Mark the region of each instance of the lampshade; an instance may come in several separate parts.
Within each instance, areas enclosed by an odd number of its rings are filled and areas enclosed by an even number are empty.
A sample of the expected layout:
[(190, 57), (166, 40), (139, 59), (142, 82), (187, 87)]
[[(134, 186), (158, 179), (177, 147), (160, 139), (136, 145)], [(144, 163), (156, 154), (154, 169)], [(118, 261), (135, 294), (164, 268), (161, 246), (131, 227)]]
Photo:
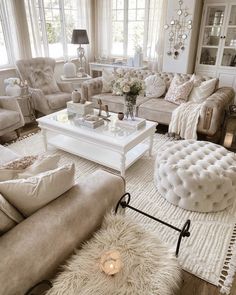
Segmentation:
[(87, 32), (86, 30), (78, 29), (74, 29), (72, 34), (72, 38), (71, 43), (74, 44), (89, 44), (89, 42)]

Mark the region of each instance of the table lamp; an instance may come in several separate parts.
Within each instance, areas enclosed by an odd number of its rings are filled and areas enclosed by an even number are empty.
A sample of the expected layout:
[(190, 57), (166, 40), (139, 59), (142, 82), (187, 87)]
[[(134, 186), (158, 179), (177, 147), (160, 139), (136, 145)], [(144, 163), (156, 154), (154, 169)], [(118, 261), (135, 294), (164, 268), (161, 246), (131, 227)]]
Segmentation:
[(77, 52), (80, 65), (78, 72), (81, 73), (81, 76), (86, 76), (85, 71), (83, 65), (83, 60), (86, 61), (84, 48), (80, 45), (83, 44), (89, 44), (88, 35), (87, 36), (87, 31), (82, 29), (74, 29), (72, 34), (72, 38), (71, 43), (74, 44), (79, 44), (79, 47), (77, 48)]

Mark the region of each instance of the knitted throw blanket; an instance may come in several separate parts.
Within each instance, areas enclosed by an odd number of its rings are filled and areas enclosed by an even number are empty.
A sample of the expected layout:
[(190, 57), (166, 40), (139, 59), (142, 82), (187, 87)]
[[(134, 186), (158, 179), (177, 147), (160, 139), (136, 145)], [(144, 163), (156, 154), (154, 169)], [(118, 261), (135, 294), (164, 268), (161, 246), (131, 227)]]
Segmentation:
[(197, 139), (197, 126), (199, 118), (202, 105), (197, 103), (191, 102), (186, 102), (188, 103), (183, 103), (177, 108), (173, 111), (170, 124), (169, 125), (169, 133), (174, 133), (180, 135), (181, 138), (188, 139)]

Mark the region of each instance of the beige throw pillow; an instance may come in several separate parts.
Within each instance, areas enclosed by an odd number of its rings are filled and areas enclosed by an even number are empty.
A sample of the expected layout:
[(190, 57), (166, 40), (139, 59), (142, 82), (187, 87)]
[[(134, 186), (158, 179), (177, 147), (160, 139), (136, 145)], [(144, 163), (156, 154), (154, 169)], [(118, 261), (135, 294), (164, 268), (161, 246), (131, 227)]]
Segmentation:
[(189, 101), (192, 101), (196, 103), (201, 103), (212, 94), (215, 90), (218, 78), (217, 80), (216, 78), (205, 81), (201, 81), (195, 76), (193, 80), (194, 84), (194, 86), (189, 96)]
[(146, 93), (146, 97), (152, 97), (156, 98), (160, 97), (164, 94), (166, 89), (166, 85), (162, 78), (157, 76), (158, 75), (149, 75), (145, 80), (145, 86), (146, 90), (145, 91)]
[(25, 219), (23, 217), (0, 193), (0, 235), (6, 232)]
[(44, 155), (42, 156), (27, 156), (17, 160), (1, 166), (0, 169), (0, 182), (19, 178), (25, 178), (33, 176), (46, 171), (54, 169), (58, 167), (58, 162), (60, 157), (56, 155), (50, 155), (46, 156)]
[(188, 98), (189, 95), (193, 87), (193, 81), (191, 80), (188, 81), (183, 83), (177, 75), (173, 78), (168, 91), (165, 97), (165, 100), (179, 105), (184, 102), (187, 102)]
[(65, 192), (71, 188), (74, 184), (74, 175), (75, 169), (74, 164), (70, 165), (65, 165), (56, 169), (41, 173), (36, 176), (25, 179), (19, 179), (2, 182), (0, 184), (0, 193), (14, 206), (25, 216), (29, 216), (39, 209), (58, 197)]
[(103, 85), (102, 90), (103, 93), (112, 92), (112, 87), (111, 83), (114, 79), (115, 78), (113, 69), (103, 69), (102, 74), (102, 81)]

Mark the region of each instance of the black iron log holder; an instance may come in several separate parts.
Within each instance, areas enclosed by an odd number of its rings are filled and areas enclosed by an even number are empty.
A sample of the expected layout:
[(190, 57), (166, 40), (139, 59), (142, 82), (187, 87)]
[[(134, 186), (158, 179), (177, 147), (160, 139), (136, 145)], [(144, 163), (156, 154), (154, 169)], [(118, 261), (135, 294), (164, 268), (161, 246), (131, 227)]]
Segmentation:
[(183, 229), (180, 229), (168, 223), (154, 217), (134, 207), (129, 205), (131, 198), (131, 197), (130, 193), (125, 193), (120, 199), (117, 204), (115, 210), (115, 215), (117, 212), (120, 205), (123, 209), (128, 208), (133, 210), (147, 217), (165, 225), (179, 232), (179, 237), (178, 239), (175, 254), (177, 258), (178, 256), (181, 243), (183, 237), (189, 237), (190, 235), (190, 230), (189, 232), (190, 225), (191, 223), (189, 219), (186, 221), (182, 228)]

